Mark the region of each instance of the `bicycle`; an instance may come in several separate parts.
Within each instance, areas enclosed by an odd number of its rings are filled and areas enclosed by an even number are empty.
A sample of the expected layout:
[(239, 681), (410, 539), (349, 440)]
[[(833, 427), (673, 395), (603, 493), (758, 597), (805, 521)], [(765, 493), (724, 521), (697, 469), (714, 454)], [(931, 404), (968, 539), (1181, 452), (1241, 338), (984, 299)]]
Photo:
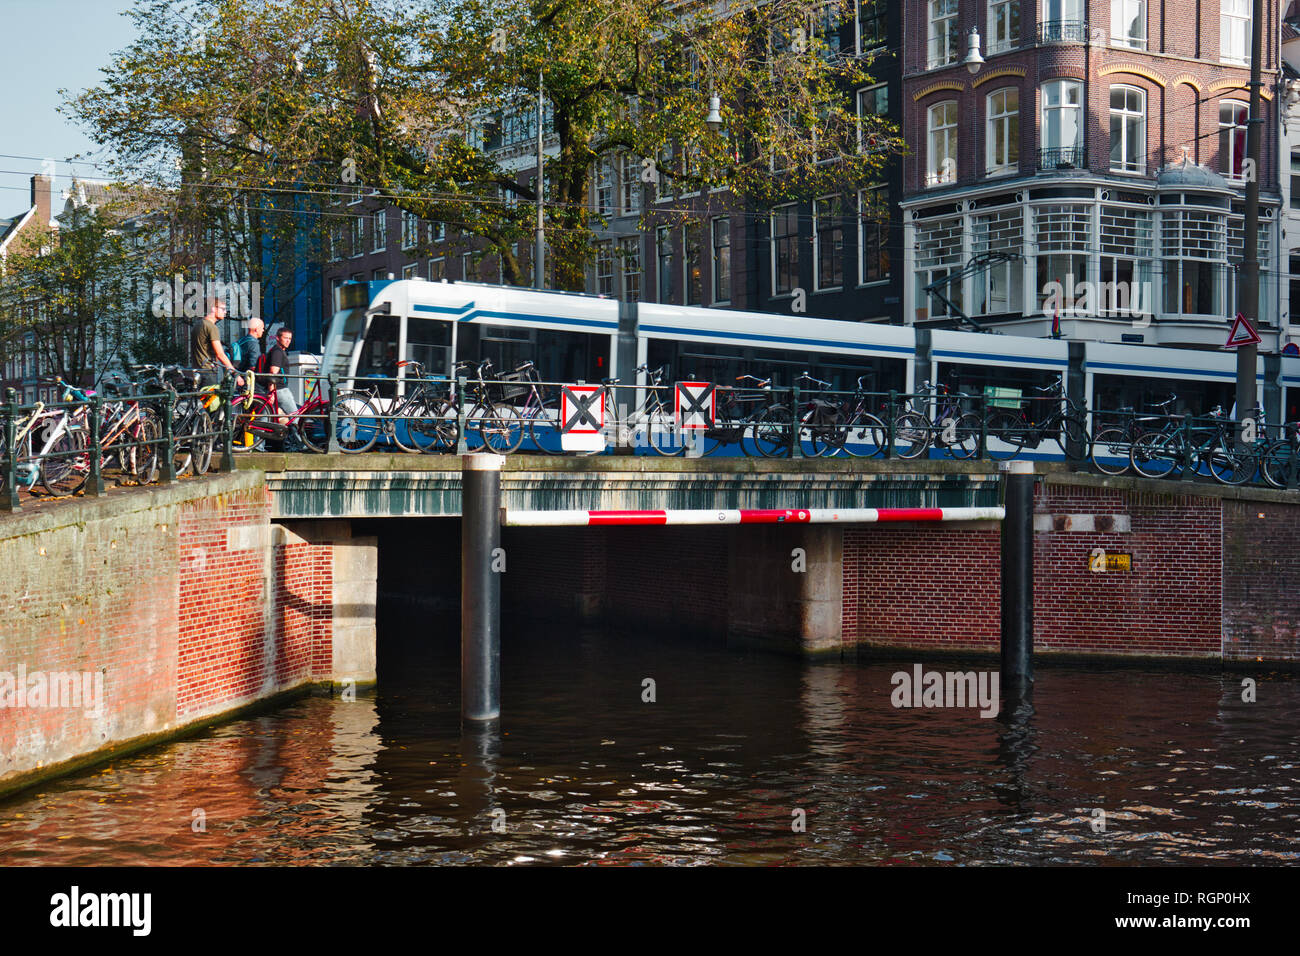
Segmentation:
[[(842, 404), (814, 396), (807, 398), (801, 411), (799, 432), (800, 446), (808, 457), (833, 456), (843, 449), (847, 437), (846, 420)], [(814, 392), (831, 390), (831, 383), (814, 378), (806, 370), (794, 381), (815, 386)], [(808, 437), (804, 438), (805, 430)]]
[(1064, 395), (1062, 383), (1057, 383), (1033, 390), (1057, 400), (1049, 413), (1042, 420), (1034, 421), (1027, 418), (1023, 410), (998, 409), (986, 415), (986, 430), (990, 438), (996, 437), (1006, 448), (996, 448), (991, 441), (987, 450), (990, 457), (998, 460), (1015, 459), (1025, 447), (1036, 448), (1045, 440), (1055, 441), (1068, 456), (1071, 447), (1082, 447), (1086, 456), (1091, 444), (1087, 431), (1086, 414), (1075, 402)]
[(1206, 424), (1194, 428), (1196, 419), (1181, 415), (1170, 416), (1159, 430), (1146, 432), (1135, 441), (1130, 452), (1130, 459), (1135, 472), (1145, 478), (1172, 478), (1190, 466), (1192, 474), (1199, 474), (1203, 464), (1214, 481), (1232, 485), (1244, 483), (1254, 475), (1257, 465), (1253, 451), (1238, 451), (1235, 435), (1235, 423), (1225, 417), (1219, 405), (1208, 413)]
[(1131, 467), (1130, 456), (1133, 443), (1147, 431), (1150, 424), (1159, 421), (1158, 415), (1167, 415), (1169, 407), (1176, 403), (1177, 397), (1173, 393), (1163, 402), (1153, 403), (1152, 408), (1160, 410), (1156, 416), (1136, 417), (1132, 407), (1122, 407), (1114, 414), (1128, 419), (1126, 424), (1110, 425), (1100, 428), (1094, 436), (1090, 456), (1092, 462), (1099, 472), (1113, 476), (1126, 474)]

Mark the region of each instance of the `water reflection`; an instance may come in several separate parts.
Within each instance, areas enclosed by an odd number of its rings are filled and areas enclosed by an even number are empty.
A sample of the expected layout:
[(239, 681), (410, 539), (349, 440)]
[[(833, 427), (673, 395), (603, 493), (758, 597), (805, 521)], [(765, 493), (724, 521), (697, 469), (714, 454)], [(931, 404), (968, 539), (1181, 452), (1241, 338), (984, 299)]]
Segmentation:
[[(1244, 703), (1238, 677), (1158, 671), (1039, 668), (1033, 704), (992, 720), (975, 710), (897, 709), (890, 704), (890, 661), (861, 666), (817, 665), (678, 642), (590, 632), (573, 637), (508, 630), (503, 653), (503, 719), (496, 725), (463, 728), (458, 717), (456, 648), (414, 652), (373, 697), (350, 702), (312, 698), (22, 794), (0, 805), (0, 865), (52, 862), (75, 864), (647, 864), (1288, 862), (1297, 858), (1299, 682), (1283, 675), (1258, 674), (1258, 701)], [(642, 701), (643, 678), (656, 679), (656, 701)]]

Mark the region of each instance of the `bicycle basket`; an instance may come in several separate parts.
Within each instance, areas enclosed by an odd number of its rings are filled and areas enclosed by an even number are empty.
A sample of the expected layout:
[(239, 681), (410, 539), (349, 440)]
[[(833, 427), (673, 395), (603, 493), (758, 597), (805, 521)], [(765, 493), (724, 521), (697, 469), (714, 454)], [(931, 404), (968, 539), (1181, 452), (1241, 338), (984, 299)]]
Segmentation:
[(489, 383), (491, 396), (497, 401), (513, 401), (529, 395), (531, 382), (526, 372), (502, 373), (496, 381)]

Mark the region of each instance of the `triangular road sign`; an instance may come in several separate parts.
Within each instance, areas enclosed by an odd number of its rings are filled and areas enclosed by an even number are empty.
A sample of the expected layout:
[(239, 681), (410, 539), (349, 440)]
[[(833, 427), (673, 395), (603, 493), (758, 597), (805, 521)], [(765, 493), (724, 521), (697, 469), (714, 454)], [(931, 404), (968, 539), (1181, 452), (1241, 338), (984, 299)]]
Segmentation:
[(1235, 348), (1243, 345), (1260, 344), (1262, 340), (1258, 333), (1248, 321), (1242, 313), (1237, 313), (1224, 348)]

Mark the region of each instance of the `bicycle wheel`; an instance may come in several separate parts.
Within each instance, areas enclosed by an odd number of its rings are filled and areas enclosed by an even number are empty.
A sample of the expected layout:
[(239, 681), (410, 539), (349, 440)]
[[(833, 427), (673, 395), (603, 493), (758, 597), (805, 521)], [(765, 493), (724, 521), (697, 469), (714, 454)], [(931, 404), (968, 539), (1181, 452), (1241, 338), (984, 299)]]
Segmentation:
[(1089, 441), (1084, 423), (1077, 418), (1067, 417), (1062, 420), (1060, 431), (1053, 435), (1053, 440), (1061, 447), (1063, 455), (1068, 455), (1071, 444), (1081, 449), (1081, 458), (1087, 458), (1089, 454)]
[(1130, 464), (1139, 475), (1149, 478), (1162, 478), (1175, 477), (1182, 469), (1183, 450), (1181, 441), (1178, 437), (1158, 432), (1148, 432), (1137, 438), (1132, 444), (1130, 451)]
[(973, 413), (968, 412), (958, 415), (955, 419), (949, 418), (941, 422), (941, 435), (946, 431), (953, 439), (945, 443), (945, 452), (954, 459), (965, 460), (974, 457), (978, 449), (980, 434), (981, 419)]
[[(650, 411), (642, 426), (645, 430), (649, 445), (657, 454), (667, 457), (674, 457), (684, 454), (689, 440), (705, 440), (703, 434), (688, 435), (678, 428), (675, 415), (664, 407)], [(715, 441), (713, 451), (718, 445)]]
[(986, 420), (986, 453), (992, 460), (1007, 460), (1015, 458), (1020, 454), (1026, 437), (1024, 423), (1019, 414), (1005, 410), (990, 412)]
[(391, 426), (390, 437), (401, 451), (413, 454), (421, 452), (416, 442), (415, 432), (421, 425), (420, 419), (425, 411), (421, 403), (414, 401), (404, 406), (395, 402), (388, 414), (395, 416), (389, 420)]
[(188, 451), (190, 459), (190, 469), (197, 477), (207, 473), (210, 467), (216, 440), (216, 425), (206, 409), (199, 407), (190, 420), (190, 434), (188, 440)]
[(124, 453), (130, 468), (125, 469), (131, 478), (141, 485), (151, 483), (157, 480), (159, 474), (160, 442), (162, 435), (162, 426), (156, 413), (151, 410), (143, 410), (139, 422), (131, 431), (131, 439), (136, 443)]
[(232, 452), (237, 453), (266, 451), (266, 437), (265, 424), (268, 419), (266, 401), (262, 396), (252, 396), (238, 395), (233, 398), (229, 414), (234, 415), (232, 435)]
[(337, 438), (340, 451), (349, 454), (363, 453), (373, 447), (382, 429), (379, 413), (365, 392), (348, 392), (337, 397), (334, 406), (337, 423)]
[(1199, 452), (1197, 458), (1197, 474), (1201, 470), (1199, 466), (1203, 463), (1214, 480), (1225, 485), (1235, 486), (1247, 483), (1254, 477), (1259, 469), (1259, 460), (1253, 449), (1238, 451), (1234, 449), (1215, 448)]
[(805, 414), (800, 432), (800, 447), (806, 457), (817, 457), (834, 456), (843, 448), (843, 436), (839, 434), (840, 426), (837, 411), (826, 409), (815, 409)]
[(1129, 429), (1120, 427), (1111, 427), (1098, 432), (1092, 443), (1090, 455), (1091, 461), (1098, 471), (1106, 475), (1117, 476), (1125, 474), (1130, 468), (1131, 435)]
[(323, 403), (318, 405), (307, 405), (296, 418), (295, 425), (298, 437), (309, 451), (319, 454), (326, 452), (329, 442), (329, 423), (327, 406)]
[(41, 484), (50, 496), (69, 496), (85, 485), (90, 473), (90, 457), (87, 436), (78, 426), (68, 426), (61, 435), (52, 441), (47, 437), (38, 437), (33, 447), (42, 449), (42, 456), (39, 460)]
[(789, 408), (777, 405), (766, 408), (750, 426), (751, 438), (753, 444), (761, 456), (765, 458), (787, 457), (790, 452), (790, 441), (793, 418)]
[(422, 415), (411, 435), (418, 450), (423, 454), (444, 453), (454, 453), (457, 444), (458, 430), (456, 418), (457, 408), (446, 400), (425, 400), (422, 409)]
[[(1267, 484), (1273, 488), (1286, 489), (1293, 451), (1290, 441), (1284, 440), (1273, 441), (1261, 455), (1260, 469), (1262, 476)], [(1300, 481), (1300, 460), (1297, 460), (1295, 467), (1295, 476)]]
[(481, 423), (480, 427), (483, 443), (480, 449), (503, 455), (508, 454), (518, 449), (523, 439), (524, 423), (517, 409), (510, 405), (499, 405), (493, 407), (488, 418)]
[(555, 400), (550, 400), (535, 409), (528, 423), (530, 441), (538, 452), (549, 455), (558, 455), (563, 453), (561, 442), (561, 423), (559, 419), (559, 407)]
[(919, 458), (926, 453), (931, 441), (931, 426), (925, 416), (917, 412), (904, 412), (895, 419), (894, 428), (895, 455), (903, 459)]
[(876, 457), (883, 454), (887, 438), (887, 428), (879, 418), (865, 411), (857, 411), (844, 427), (846, 433), (843, 448), (844, 452), (851, 457)]

